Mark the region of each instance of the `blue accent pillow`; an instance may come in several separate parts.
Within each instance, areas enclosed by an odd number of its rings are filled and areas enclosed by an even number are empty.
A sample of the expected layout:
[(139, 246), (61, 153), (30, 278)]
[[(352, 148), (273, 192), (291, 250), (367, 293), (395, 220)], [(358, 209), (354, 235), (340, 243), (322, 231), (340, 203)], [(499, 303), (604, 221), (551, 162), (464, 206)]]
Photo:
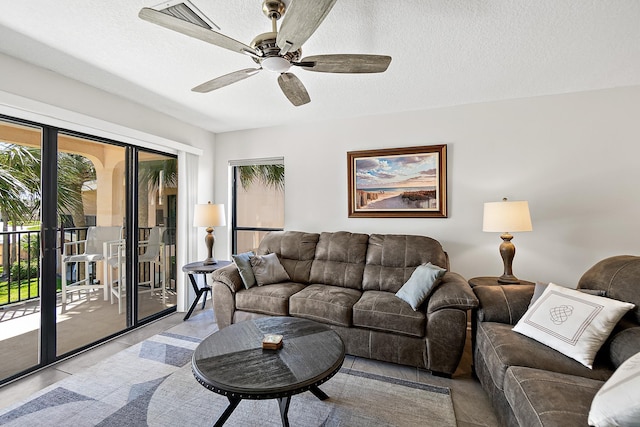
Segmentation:
[(256, 281), (250, 261), (250, 257), (255, 256), (252, 251), (247, 252), (235, 255), (231, 255), (233, 260), (238, 269), (241, 278), (246, 289), (248, 289), (253, 286), (256, 285)]
[(416, 268), (409, 279), (400, 289), (396, 294), (396, 296), (409, 304), (415, 312), (419, 307), (427, 298), (438, 283), (440, 278), (446, 273), (446, 270), (430, 263), (420, 265)]

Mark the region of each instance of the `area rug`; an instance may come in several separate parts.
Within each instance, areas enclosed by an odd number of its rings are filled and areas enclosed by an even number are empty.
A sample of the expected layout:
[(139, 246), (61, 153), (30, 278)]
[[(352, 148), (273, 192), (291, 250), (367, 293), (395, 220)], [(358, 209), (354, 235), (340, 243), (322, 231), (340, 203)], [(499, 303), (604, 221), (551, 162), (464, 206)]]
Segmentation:
[[(196, 382), (191, 372), (191, 354), (201, 339), (175, 334), (169, 331), (158, 335), (120, 352), (81, 372), (43, 389), (26, 400), (0, 412), (0, 426), (111, 426), (115, 427), (134, 426), (211, 426), (226, 407), (229, 400), (207, 390)], [(290, 426), (430, 426), (455, 426), (456, 422), (449, 389), (370, 374), (343, 368), (337, 375), (320, 387), (331, 397), (323, 402), (308, 392), (292, 397), (289, 415)], [(243, 400), (227, 422), (225, 426), (282, 426), (276, 400)]]

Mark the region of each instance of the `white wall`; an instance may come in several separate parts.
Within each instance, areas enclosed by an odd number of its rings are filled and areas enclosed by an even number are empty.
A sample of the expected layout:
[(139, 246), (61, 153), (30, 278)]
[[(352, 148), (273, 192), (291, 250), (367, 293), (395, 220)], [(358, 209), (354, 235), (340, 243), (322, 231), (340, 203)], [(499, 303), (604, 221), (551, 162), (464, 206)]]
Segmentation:
[[(573, 287), (583, 272), (595, 262), (605, 257), (620, 254), (640, 254), (640, 121), (640, 86), (607, 90), (469, 105), (425, 111), (217, 134), (215, 156), (215, 194), (218, 201), (228, 200), (228, 160), (282, 156), (285, 160), (285, 229), (317, 232), (342, 230), (370, 233), (406, 233), (430, 236), (440, 241), (450, 256), (452, 269), (467, 277), (502, 274), (502, 262), (498, 252), (499, 233), (482, 233), (483, 201), (529, 200), (534, 230), (528, 233), (516, 233), (513, 241), (517, 249), (513, 269), (516, 276), (528, 280), (552, 281)], [(449, 217), (445, 219), (353, 219), (347, 217), (347, 151), (437, 144), (448, 143), (448, 163)], [(228, 243), (221, 232), (215, 246), (218, 257), (229, 253)]]

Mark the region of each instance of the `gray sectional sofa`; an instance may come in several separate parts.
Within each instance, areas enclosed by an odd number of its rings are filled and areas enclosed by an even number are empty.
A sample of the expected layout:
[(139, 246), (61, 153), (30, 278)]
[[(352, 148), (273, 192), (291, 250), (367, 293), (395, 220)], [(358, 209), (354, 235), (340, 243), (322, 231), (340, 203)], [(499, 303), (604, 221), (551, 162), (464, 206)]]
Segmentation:
[(503, 425), (514, 426), (553, 426), (564, 427), (588, 425), (588, 415), (595, 395), (605, 382), (624, 361), (640, 351), (640, 256), (615, 256), (601, 261), (588, 270), (580, 279), (578, 289), (601, 290), (610, 298), (635, 304), (635, 308), (622, 318), (596, 356), (592, 369), (532, 339), (514, 332), (512, 328), (527, 310), (534, 291), (534, 285), (477, 286), (473, 289), (480, 302), (474, 324), (474, 368), (483, 388), (488, 394)]
[(451, 376), (458, 366), (465, 343), (467, 327), (467, 311), (477, 306), (477, 300), (465, 279), (458, 274), (447, 271), (428, 299), (417, 311), (394, 295), (411, 276), (416, 267), (429, 262), (448, 270), (450, 261), (438, 241), (424, 236), (368, 234), (344, 232), (309, 233), (293, 231), (271, 232), (264, 238), (256, 252), (260, 255), (275, 253), (291, 279), (285, 282), (245, 288), (238, 270), (234, 264), (216, 271), (213, 276), (213, 298), (214, 310), (219, 329), (243, 320), (263, 316), (292, 316), (310, 319), (330, 325), (343, 339), (347, 354), (424, 368), (435, 374)]

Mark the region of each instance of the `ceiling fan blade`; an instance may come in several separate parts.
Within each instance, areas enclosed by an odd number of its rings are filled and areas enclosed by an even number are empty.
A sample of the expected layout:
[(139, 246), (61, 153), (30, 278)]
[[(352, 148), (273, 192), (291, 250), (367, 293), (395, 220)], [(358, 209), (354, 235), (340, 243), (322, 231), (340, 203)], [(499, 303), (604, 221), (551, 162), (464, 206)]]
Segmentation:
[(230, 73), (211, 80), (193, 88), (192, 91), (202, 93), (206, 93), (226, 86), (237, 82), (245, 79), (256, 74), (262, 68), (247, 68)]
[(392, 59), (391, 56), (356, 54), (333, 54), (331, 55), (321, 55), (306, 57), (302, 59), (299, 63), (291, 63), (310, 71), (333, 73), (378, 73), (386, 71)]
[(299, 106), (310, 102), (310, 98), (303, 84), (294, 74), (288, 73), (282, 73), (278, 78), (278, 83), (284, 94), (294, 106)]
[(153, 9), (145, 7), (140, 10), (139, 17), (144, 20), (177, 32), (184, 34), (232, 51), (254, 56), (258, 55), (257, 51), (249, 46), (222, 34), (202, 27)]
[(291, 51), (295, 51), (301, 47), (304, 43), (316, 30), (335, 4), (336, 0), (295, 0), (290, 3), (284, 15), (281, 27), (277, 35), (276, 43), (283, 54)]

